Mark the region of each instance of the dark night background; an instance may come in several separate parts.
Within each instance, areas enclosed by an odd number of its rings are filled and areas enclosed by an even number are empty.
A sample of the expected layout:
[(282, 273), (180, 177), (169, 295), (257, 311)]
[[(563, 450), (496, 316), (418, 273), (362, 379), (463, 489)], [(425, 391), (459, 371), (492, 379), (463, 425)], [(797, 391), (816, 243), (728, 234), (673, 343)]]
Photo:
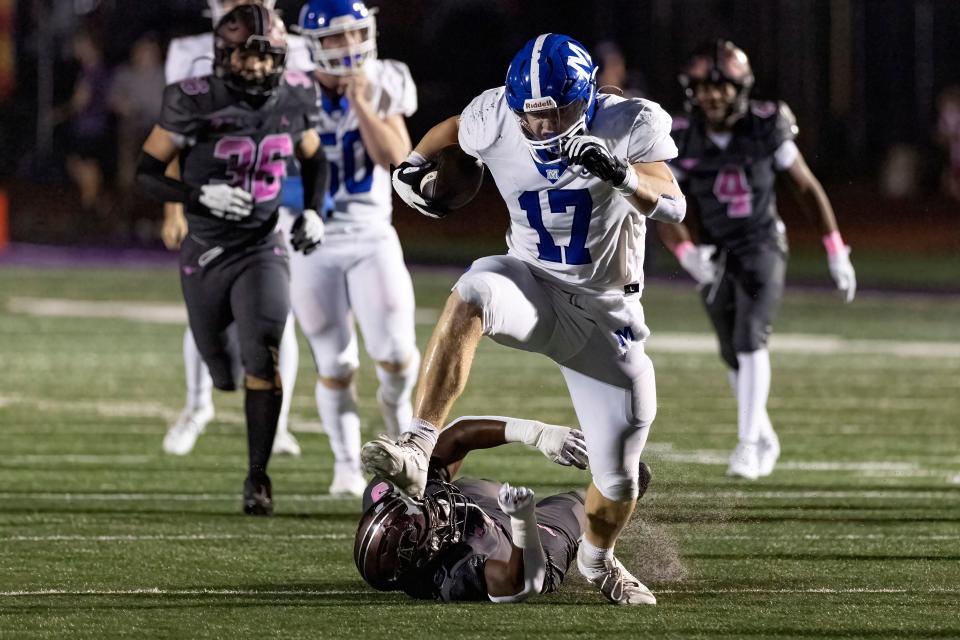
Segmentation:
[[(407, 61), (420, 90), (420, 111), (407, 122), (414, 142), (437, 120), (459, 112), (476, 93), (501, 83), (511, 56), (523, 42), (542, 31), (568, 32), (592, 49), (601, 41), (616, 41), (647, 96), (674, 111), (683, 107), (676, 74), (683, 60), (699, 42), (721, 36), (730, 38), (750, 54), (757, 80), (754, 96), (783, 99), (793, 107), (800, 125), (799, 146), (835, 201), (842, 224), (847, 216), (851, 227), (895, 233), (904, 227), (904, 203), (915, 209), (908, 224), (925, 221), (932, 248), (915, 241), (919, 250), (956, 251), (959, 224), (955, 202), (940, 194), (940, 177), (948, 158), (945, 149), (936, 143), (937, 98), (945, 88), (960, 83), (960, 3), (955, 0), (671, 0), (577, 2), (558, 0), (383, 0), (369, 4), (378, 7), (379, 55)], [(37, 223), (30, 185), (55, 185), (61, 205), (44, 204), (45, 216), (71, 202), (57, 131), (48, 146), (36, 129), (44, 107), (38, 104), (37, 69), (45, 54), (53, 58), (54, 102), (68, 98), (76, 68), (69, 60), (69, 34), (83, 26), (98, 34), (108, 64), (118, 64), (127, 57), (132, 41), (150, 31), (164, 42), (173, 36), (210, 30), (201, 0), (23, 0), (16, 3), (16, 92), (0, 104), (0, 179), (11, 191), (11, 239), (63, 241), (65, 237)], [(896, 152), (909, 159), (909, 192), (885, 199), (884, 174)], [(301, 2), (278, 0), (287, 23), (295, 22)], [(82, 17), (75, 13), (100, 5)]]

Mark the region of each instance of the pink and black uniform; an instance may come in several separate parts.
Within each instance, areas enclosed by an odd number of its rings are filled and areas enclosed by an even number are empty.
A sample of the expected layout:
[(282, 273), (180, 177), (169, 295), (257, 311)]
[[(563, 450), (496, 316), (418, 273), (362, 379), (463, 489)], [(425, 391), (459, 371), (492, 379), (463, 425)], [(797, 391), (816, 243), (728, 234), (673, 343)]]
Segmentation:
[(788, 252), (785, 227), (779, 216), (776, 201), (776, 175), (791, 166), (799, 154), (794, 142), (797, 132), (795, 118), (786, 103), (750, 101), (746, 111), (726, 134), (711, 132), (699, 109), (688, 115), (674, 117), (672, 135), (680, 153), (670, 166), (699, 219), (699, 244), (715, 245), (718, 275), (713, 284), (701, 290), (706, 308), (720, 340), (721, 356), (734, 371), (738, 368), (737, 353), (754, 351), (765, 346), (782, 296)]
[[(449, 533), (437, 538), (442, 541), (433, 548), (429, 545), (418, 546), (412, 553), (417, 556), (409, 562), (410, 569), (401, 572), (396, 587), (412, 597), (443, 602), (489, 600), (483, 566), (490, 559), (505, 561), (510, 559), (512, 548), (510, 517), (501, 510), (497, 495), (502, 484), (492, 481), (461, 478), (449, 484), (436, 475), (428, 481), (421, 504), (428, 503), (426, 510), (441, 514)], [(578, 548), (578, 542), (586, 523), (582, 492), (568, 492), (547, 497), (536, 504), (536, 513), (540, 538), (547, 561), (547, 570), (542, 593), (551, 593), (559, 588)], [(381, 501), (399, 490), (383, 478), (374, 478), (368, 485), (363, 498), (364, 516), (361, 520), (361, 528), (369, 524)]]
[(236, 389), (236, 373), (224, 339), (224, 331), (234, 320), (238, 321), (240, 346), (245, 373), (270, 380), (275, 374), (274, 356), (289, 313), (289, 270), (286, 246), (276, 230), (283, 181), (289, 161), (304, 133), (315, 126), (318, 93), (314, 82), (303, 73), (287, 72), (276, 91), (266, 96), (243, 96), (215, 76), (192, 78), (166, 87), (160, 127), (182, 138), (180, 158), (182, 181), (192, 187), (220, 182), (242, 188), (254, 197), (253, 213), (238, 221), (228, 221), (211, 214), (203, 205), (193, 201), (184, 204), (190, 231), (180, 248), (181, 280), (191, 328), (217, 389)]

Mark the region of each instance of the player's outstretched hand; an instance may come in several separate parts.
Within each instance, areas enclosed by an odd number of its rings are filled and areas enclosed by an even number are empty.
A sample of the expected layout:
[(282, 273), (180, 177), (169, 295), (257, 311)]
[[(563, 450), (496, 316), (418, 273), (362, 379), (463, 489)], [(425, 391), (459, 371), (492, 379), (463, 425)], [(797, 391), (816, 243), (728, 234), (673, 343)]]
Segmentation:
[(563, 156), (573, 165), (580, 165), (593, 175), (615, 186), (621, 185), (626, 180), (628, 166), (624, 161), (614, 156), (599, 138), (586, 135), (578, 135), (568, 138), (565, 142), (562, 149)]
[(444, 217), (447, 212), (429, 205), (423, 197), (420, 190), (420, 186), (426, 174), (436, 169), (436, 163), (429, 161), (419, 166), (406, 162), (392, 169), (392, 183), (395, 191), (408, 206), (429, 217), (438, 219)]
[(534, 497), (534, 493), (531, 489), (524, 487), (511, 487), (508, 483), (504, 483), (501, 487), (498, 496), (498, 503), (503, 512), (512, 517), (519, 517), (528, 514), (534, 510), (535, 506)]
[(830, 273), (838, 289), (843, 296), (846, 303), (852, 302), (855, 296), (857, 287), (855, 270), (849, 258), (850, 250), (850, 246), (844, 246), (842, 249), (828, 256), (828, 264)]
[(316, 211), (311, 209), (306, 209), (295, 221), (291, 230), (291, 244), (294, 249), (308, 255), (312, 252), (323, 242), (325, 235), (324, 223)]
[(561, 426), (544, 424), (543, 429), (536, 441), (536, 446), (550, 461), (563, 466), (572, 466), (582, 469), (586, 469), (588, 464), (588, 457), (584, 435), (582, 431)]
[(251, 215), (253, 208), (253, 198), (250, 193), (238, 187), (233, 187), (226, 184), (208, 184), (200, 187), (199, 203), (208, 209), (210, 213), (216, 217), (229, 221), (239, 221)]

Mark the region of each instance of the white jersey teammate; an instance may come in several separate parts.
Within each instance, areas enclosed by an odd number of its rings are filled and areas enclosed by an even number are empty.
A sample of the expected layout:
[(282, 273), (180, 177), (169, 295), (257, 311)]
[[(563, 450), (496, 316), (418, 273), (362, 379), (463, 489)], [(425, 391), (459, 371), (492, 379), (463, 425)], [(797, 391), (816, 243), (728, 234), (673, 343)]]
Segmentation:
[[(192, 450), (197, 439), (215, 414), (212, 396), (212, 379), (196, 345), (193, 335), (188, 325), (184, 334), (183, 349), (187, 388), (186, 406), (166, 434), (163, 443), (164, 452), (176, 455), (186, 455)], [(214, 46), (213, 32), (175, 38), (170, 43), (165, 64), (165, 79), (168, 85), (189, 78), (212, 74)], [(273, 447), (273, 454), (300, 455), (300, 446), (288, 429), (288, 416), (299, 363), (299, 355), (292, 313), (286, 326), (280, 346), (279, 365), (283, 390), (283, 401)], [(168, 202), (165, 206), (162, 238), (168, 249), (176, 249), (189, 231), (180, 204)], [(313, 66), (305, 39), (288, 34), (287, 68), (297, 71), (310, 72)], [(275, 0), (209, 0), (210, 13), (214, 25), (234, 7), (245, 4), (261, 4), (270, 9), (274, 8)], [(231, 335), (231, 346), (238, 348), (235, 336)], [(239, 354), (233, 361), (240, 363)]]
[[(685, 201), (664, 161), (678, 154), (670, 135), (671, 119), (655, 102), (597, 94), (594, 65), (585, 47), (567, 36), (547, 33), (530, 40), (511, 62), (505, 86), (482, 93), (460, 115), (435, 126), (394, 174), (394, 186), (405, 201), (428, 215), (443, 216), (419, 193), (419, 185), (439, 150), (452, 142), (487, 165), (509, 208), (508, 255), (479, 258), (455, 285), (427, 348), (412, 430), (394, 442), (383, 438), (365, 445), (362, 454), (367, 471), (390, 478), (413, 494), (422, 491), (437, 431), (464, 387), (476, 347), (483, 334), (510, 347), (547, 355), (561, 366), (587, 445), (592, 477), (586, 500), (588, 524), (578, 555), (578, 569), (612, 602), (619, 604), (655, 604), (655, 596), (613, 556), (615, 541), (633, 511), (638, 495), (641, 453), (656, 412), (655, 370), (642, 345), (648, 334), (640, 301), (646, 217), (672, 223), (684, 218)], [(533, 432), (508, 435), (522, 441), (538, 437)]]
[[(417, 111), (416, 88), (405, 63), (377, 59), (375, 17), (362, 3), (351, 0), (313, 0), (303, 6), (299, 20), (300, 33), (308, 37), (316, 66), (314, 76), (322, 88), (318, 130), (330, 168), (331, 210), (326, 213), (324, 244), (308, 256), (291, 254), (292, 305), (299, 324), (309, 341), (318, 372), (315, 401), (335, 457), (334, 479), (329, 492), (361, 496), (366, 485), (360, 466), (360, 423), (353, 376), (360, 365), (355, 321), (361, 328), (367, 353), (375, 363), (379, 384), (377, 396), (387, 433), (396, 436), (412, 422), (411, 394), (420, 367), (414, 327), (414, 292), (393, 225), (389, 166), (399, 164), (412, 149), (404, 118)], [(292, 218), (285, 215), (280, 224), (292, 224)]]

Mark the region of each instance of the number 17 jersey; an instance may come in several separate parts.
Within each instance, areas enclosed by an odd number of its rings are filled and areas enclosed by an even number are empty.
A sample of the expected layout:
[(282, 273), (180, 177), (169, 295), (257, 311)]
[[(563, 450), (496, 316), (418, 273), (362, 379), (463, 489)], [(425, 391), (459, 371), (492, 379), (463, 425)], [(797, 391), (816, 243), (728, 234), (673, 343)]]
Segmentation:
[[(507, 234), (508, 253), (529, 265), (538, 275), (557, 281), (568, 289), (599, 293), (618, 291), (622, 294), (626, 285), (642, 285), (644, 252), (645, 218), (611, 185), (576, 166), (542, 164), (535, 162), (515, 117), (505, 102), (504, 88), (487, 90), (471, 102), (459, 117), (459, 144), (465, 152), (482, 160), (490, 171), (508, 207), (511, 222)], [(626, 99), (611, 95), (600, 95), (588, 133), (602, 141), (610, 152), (630, 163), (663, 161), (676, 157), (677, 149), (670, 136), (671, 118), (658, 104), (640, 99)]]

